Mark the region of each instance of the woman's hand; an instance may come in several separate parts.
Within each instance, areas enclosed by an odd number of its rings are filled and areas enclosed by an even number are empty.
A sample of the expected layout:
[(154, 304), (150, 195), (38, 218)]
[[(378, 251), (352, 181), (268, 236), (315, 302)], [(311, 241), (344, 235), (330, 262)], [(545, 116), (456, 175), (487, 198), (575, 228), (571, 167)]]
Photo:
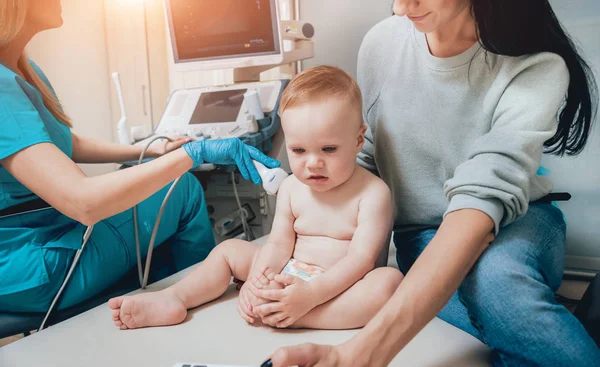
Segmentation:
[(255, 280), (252, 282), (256, 288), (256, 296), (271, 302), (255, 307), (253, 312), (261, 317), (263, 323), (278, 328), (285, 328), (290, 326), (317, 306), (310, 283), (288, 274), (279, 274), (274, 277), (275, 281), (286, 287), (283, 289), (264, 289), (263, 284)]
[(178, 136), (172, 138), (172, 142), (168, 140), (164, 139), (163, 141), (156, 141), (150, 145), (146, 151), (146, 156), (148, 157), (157, 158), (163, 155), (179, 148), (184, 144), (188, 143), (192, 141), (192, 139), (186, 136)]
[(270, 168), (279, 167), (280, 163), (276, 160), (265, 155), (257, 149), (251, 146), (245, 144), (239, 138), (194, 141), (182, 146), (187, 154), (193, 159), (195, 167), (203, 163), (211, 163), (225, 165), (236, 164), (240, 171), (245, 180), (251, 179), (256, 184), (261, 184), (261, 179), (252, 161), (255, 160)]
[(344, 345), (336, 346), (312, 344), (304, 344), (295, 346), (279, 348), (272, 356), (270, 360), (262, 364), (262, 366), (283, 367), (293, 366), (306, 367), (343, 367), (347, 366), (360, 367), (365, 367), (369, 366), (362, 358), (353, 356), (355, 353)]

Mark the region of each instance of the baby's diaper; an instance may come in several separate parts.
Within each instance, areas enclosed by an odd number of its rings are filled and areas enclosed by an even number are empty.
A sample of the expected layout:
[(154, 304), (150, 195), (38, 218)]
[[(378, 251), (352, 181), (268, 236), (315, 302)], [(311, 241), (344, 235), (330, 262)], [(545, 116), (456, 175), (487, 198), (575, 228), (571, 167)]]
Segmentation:
[(325, 271), (324, 269), (318, 266), (314, 265), (310, 265), (297, 260), (291, 258), (286, 265), (282, 272), (299, 278), (303, 280), (308, 281), (324, 273)]

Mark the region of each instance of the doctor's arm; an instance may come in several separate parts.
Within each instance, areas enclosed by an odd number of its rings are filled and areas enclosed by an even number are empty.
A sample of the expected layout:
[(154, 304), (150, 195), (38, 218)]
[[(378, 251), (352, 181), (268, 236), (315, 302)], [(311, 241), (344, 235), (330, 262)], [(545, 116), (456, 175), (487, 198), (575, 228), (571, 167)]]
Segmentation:
[(146, 199), (193, 167), (205, 162), (220, 164), (236, 164), (245, 179), (251, 178), (256, 184), (260, 184), (260, 178), (252, 163), (253, 158), (268, 167), (275, 167), (279, 165), (277, 161), (264, 155), (255, 148), (247, 146), (238, 139), (225, 139), (212, 141), (199, 141), (186, 144), (182, 149), (178, 149), (148, 163), (98, 176), (89, 177), (67, 156), (52, 143), (41, 143), (27, 147), (1, 160), (0, 163), (18, 180), (36, 194), (62, 213), (86, 225), (90, 225), (128, 209)]
[[(139, 158), (144, 146), (140, 145), (127, 145), (101, 141), (72, 133), (72, 159), (77, 163), (119, 163), (127, 161), (137, 161)], [(187, 137), (175, 137), (173, 142), (166, 141), (153, 143), (146, 152), (145, 158), (156, 158), (176, 149), (192, 140)]]
[(52, 143), (41, 143), (26, 148), (2, 160), (1, 164), (20, 182), (60, 212), (86, 225), (90, 225), (130, 208), (144, 200), (193, 167), (193, 161), (182, 148), (146, 164), (93, 177), (89, 177), (67, 156)]

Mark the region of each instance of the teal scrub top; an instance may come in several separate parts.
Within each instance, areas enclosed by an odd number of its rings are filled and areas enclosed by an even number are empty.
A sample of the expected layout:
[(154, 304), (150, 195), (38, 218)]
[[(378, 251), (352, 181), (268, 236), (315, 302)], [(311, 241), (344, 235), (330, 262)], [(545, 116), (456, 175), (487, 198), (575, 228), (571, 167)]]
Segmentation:
[[(20, 292), (49, 282), (43, 255), (44, 248), (67, 248), (76, 249), (80, 247), (83, 233), (83, 226), (52, 208), (38, 212), (18, 215), (0, 219), (0, 295)], [(0, 64), (0, 159), (4, 159), (30, 146), (41, 143), (51, 143), (58, 147), (67, 157), (72, 157), (72, 136), (69, 128), (57, 120), (44, 105), (41, 93), (16, 73)], [(0, 165), (0, 209), (10, 207), (39, 197), (13, 177), (4, 167)], [(36, 64), (30, 62), (35, 71), (48, 86), (54, 92), (47, 78)]]

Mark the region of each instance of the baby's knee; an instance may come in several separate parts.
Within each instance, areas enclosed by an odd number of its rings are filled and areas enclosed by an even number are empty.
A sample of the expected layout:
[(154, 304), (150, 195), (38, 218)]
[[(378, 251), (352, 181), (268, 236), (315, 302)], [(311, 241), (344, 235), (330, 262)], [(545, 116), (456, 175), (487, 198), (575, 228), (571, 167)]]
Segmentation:
[(213, 251), (215, 256), (221, 257), (227, 262), (234, 272), (236, 274), (241, 275), (241, 273), (245, 274), (243, 278), (236, 276), (239, 279), (245, 280), (246, 274), (251, 265), (257, 251), (258, 247), (251, 243), (243, 240), (235, 239), (229, 239), (220, 243)]
[(369, 274), (378, 295), (387, 301), (395, 292), (398, 287), (402, 281), (403, 277), (402, 273), (398, 270), (394, 268), (390, 267), (382, 267), (374, 270)]
[(239, 242), (247, 242), (237, 239), (227, 239), (217, 245), (214, 250), (223, 255), (233, 255), (239, 249), (242, 244)]
[(384, 281), (384, 286), (387, 294), (390, 298), (394, 294), (404, 277), (402, 273), (397, 269), (390, 267), (385, 267)]

